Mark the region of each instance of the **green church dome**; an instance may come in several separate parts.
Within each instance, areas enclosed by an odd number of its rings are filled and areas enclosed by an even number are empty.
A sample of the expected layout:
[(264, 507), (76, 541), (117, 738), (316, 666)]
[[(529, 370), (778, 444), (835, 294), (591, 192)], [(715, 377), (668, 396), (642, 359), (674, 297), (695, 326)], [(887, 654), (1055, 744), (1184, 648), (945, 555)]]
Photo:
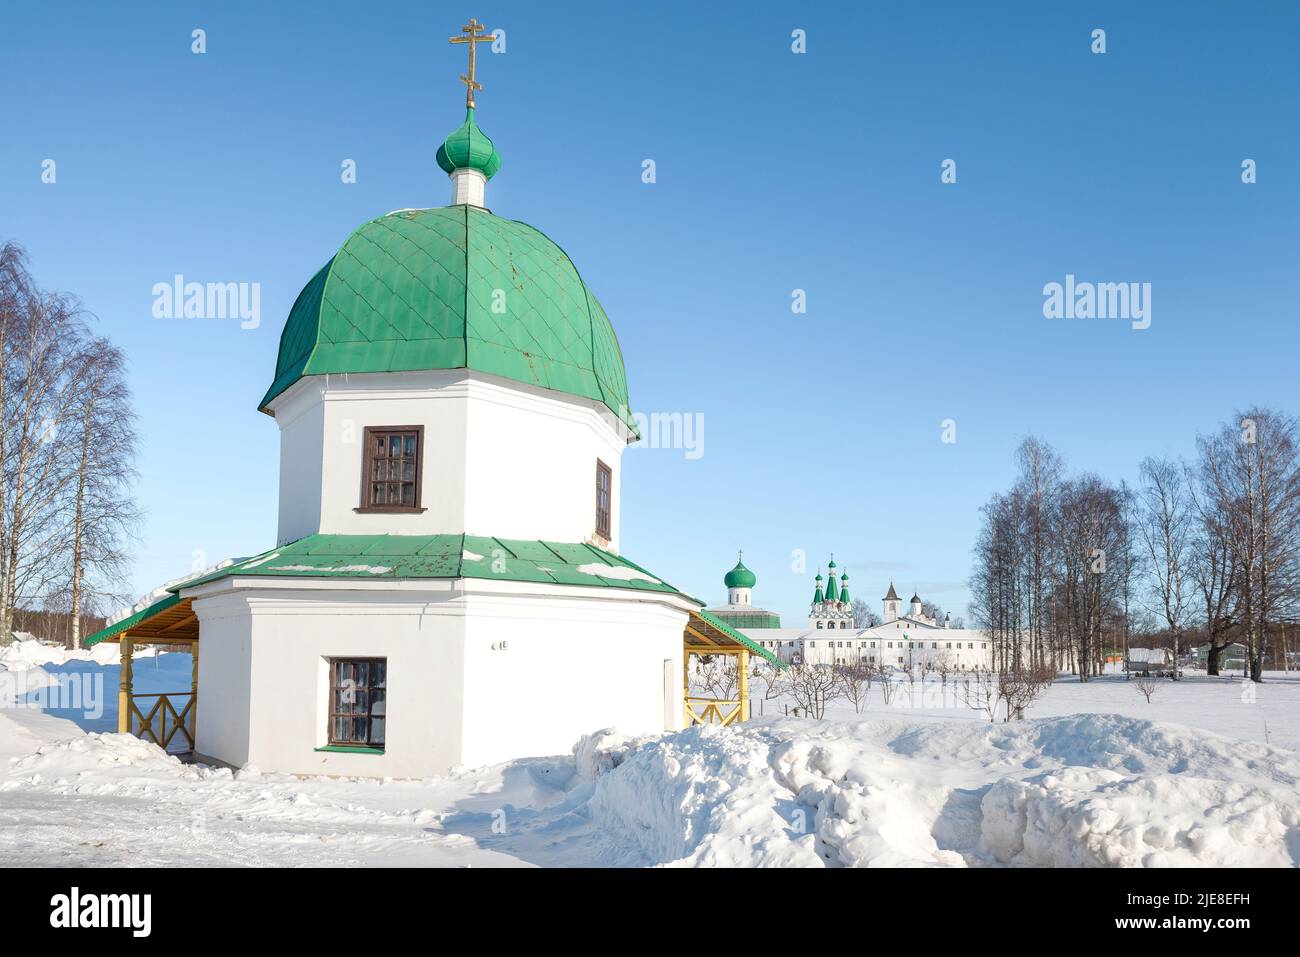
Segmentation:
[(282, 332), (274, 380), (258, 407), (262, 409), (304, 375), (471, 369), (601, 402), (635, 431), (630, 415), (623, 358), (612, 324), (564, 251), (541, 232), (524, 223), (501, 218), (473, 205), (393, 212), (361, 225), (298, 295)]
[(737, 565), (724, 576), (724, 585), (728, 588), (753, 588), (756, 582), (756, 576), (739, 560)]
[(486, 179), (490, 179), (501, 167), (501, 158), (490, 138), (476, 125), (474, 108), (468, 108), (464, 123), (447, 137), (436, 153), (436, 162), (448, 175), (457, 169), (473, 169), (483, 173)]

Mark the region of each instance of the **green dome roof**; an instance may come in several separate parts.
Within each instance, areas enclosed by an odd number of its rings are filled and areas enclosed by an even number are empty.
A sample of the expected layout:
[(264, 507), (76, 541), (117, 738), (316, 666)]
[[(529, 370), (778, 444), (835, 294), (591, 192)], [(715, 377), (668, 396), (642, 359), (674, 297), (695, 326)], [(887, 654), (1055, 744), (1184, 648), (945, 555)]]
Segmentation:
[(298, 295), (282, 332), (274, 380), (258, 407), (262, 409), (301, 377), (320, 374), (472, 369), (601, 402), (632, 429), (622, 353), (610, 321), (563, 250), (538, 230), (471, 205), (393, 212), (361, 225)]
[(753, 588), (756, 582), (756, 577), (742, 562), (738, 561), (737, 565), (724, 576), (724, 585), (728, 588)]
[(469, 108), (463, 124), (450, 134), (439, 148), (436, 155), (437, 164), (449, 174), (458, 169), (474, 169), (484, 174), (488, 180), (501, 168), (501, 158), (490, 138), (477, 127), (473, 108)]

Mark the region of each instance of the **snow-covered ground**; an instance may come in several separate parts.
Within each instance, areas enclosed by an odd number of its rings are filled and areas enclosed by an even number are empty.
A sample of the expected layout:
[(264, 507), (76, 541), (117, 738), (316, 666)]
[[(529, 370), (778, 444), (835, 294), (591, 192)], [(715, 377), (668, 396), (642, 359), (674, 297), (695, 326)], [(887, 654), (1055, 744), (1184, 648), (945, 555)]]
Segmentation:
[[(1276, 744), (1300, 751), (1300, 672), (1268, 672), (1263, 683), (1246, 682), (1239, 674), (1209, 678), (1202, 672), (1188, 671), (1178, 682), (1158, 679), (1149, 704), (1134, 682), (1117, 672), (1082, 682), (1075, 676), (1062, 675), (1048, 693), (1027, 708), (1027, 718), (1041, 718), (1091, 712), (1112, 713), (1145, 720), (1186, 724), (1246, 741)], [(988, 720), (969, 706), (960, 680), (951, 676), (946, 684), (937, 678), (912, 683), (896, 677), (896, 691), (887, 705), (877, 687), (873, 687), (860, 714), (843, 698), (827, 702), (826, 718), (849, 720), (866, 717), (904, 717), (959, 721)], [(753, 714), (781, 715), (793, 702), (784, 696), (771, 700), (754, 700)], [(750, 692), (761, 699), (762, 685)]]
[[(37, 688), (63, 674), (103, 684), (103, 714), (87, 719), (74, 709), (14, 707), (12, 691), (0, 711), (0, 861), (20, 865), (586, 865), (1178, 865), (1297, 865), (1300, 855), (1300, 679), (1279, 674), (1244, 697), (1240, 681), (1202, 678), (1160, 683), (1150, 704), (1124, 680), (1061, 681), (1018, 722), (993, 724), (957, 700), (932, 695), (920, 710), (885, 704), (874, 691), (863, 715), (836, 701), (824, 721), (774, 716), (782, 702), (764, 701), (768, 715), (736, 729), (700, 728), (634, 742), (607, 731), (579, 741), (573, 755), (522, 760), (422, 781), (312, 779), (187, 765), (136, 738), (109, 733), (116, 725), (116, 647), (68, 659), (62, 651), (0, 649), (0, 691)], [(136, 688), (178, 692), (189, 686), (189, 657), (164, 655), (135, 660)]]

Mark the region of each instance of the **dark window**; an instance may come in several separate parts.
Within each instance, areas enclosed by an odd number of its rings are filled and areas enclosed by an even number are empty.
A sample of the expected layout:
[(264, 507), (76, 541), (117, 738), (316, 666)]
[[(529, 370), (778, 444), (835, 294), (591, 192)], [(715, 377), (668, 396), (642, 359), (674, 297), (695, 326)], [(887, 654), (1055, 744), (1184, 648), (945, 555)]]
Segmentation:
[(329, 745), (383, 748), (385, 739), (386, 677), (386, 659), (331, 659)]
[(598, 460), (596, 467), (596, 531), (597, 535), (607, 540), (611, 538), (612, 495), (612, 473), (609, 466)]
[(364, 434), (365, 449), (363, 458), (361, 511), (382, 511), (399, 512), (420, 510), (421, 490), (422, 426), (366, 428)]

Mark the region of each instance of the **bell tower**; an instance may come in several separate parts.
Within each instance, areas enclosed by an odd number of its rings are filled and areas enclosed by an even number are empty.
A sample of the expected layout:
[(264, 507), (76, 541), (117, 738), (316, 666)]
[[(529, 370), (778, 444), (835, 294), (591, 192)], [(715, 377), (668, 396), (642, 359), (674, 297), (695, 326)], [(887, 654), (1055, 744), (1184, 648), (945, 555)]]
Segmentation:
[(895, 590), (892, 579), (887, 593), (883, 599), (883, 622), (887, 623), (896, 620), (900, 617), (899, 612), (900, 599)]

